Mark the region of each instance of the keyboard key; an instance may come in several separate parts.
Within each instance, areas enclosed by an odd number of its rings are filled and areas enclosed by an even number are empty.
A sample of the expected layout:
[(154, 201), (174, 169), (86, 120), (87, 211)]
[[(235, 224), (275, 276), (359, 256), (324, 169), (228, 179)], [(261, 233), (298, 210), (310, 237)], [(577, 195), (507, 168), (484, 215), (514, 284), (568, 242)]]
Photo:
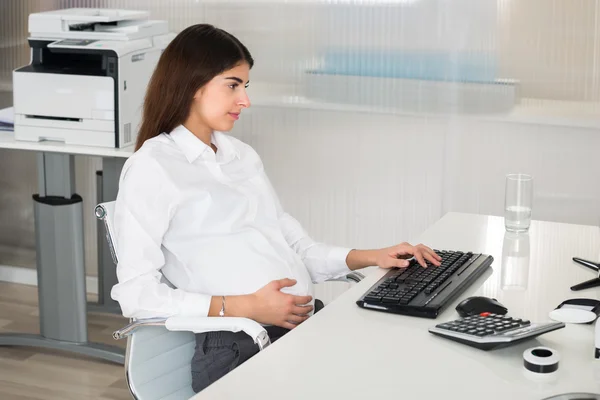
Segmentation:
[(373, 296), (369, 295), (364, 298), (364, 301), (370, 303), (378, 303), (382, 301), (382, 297), (378, 296)]

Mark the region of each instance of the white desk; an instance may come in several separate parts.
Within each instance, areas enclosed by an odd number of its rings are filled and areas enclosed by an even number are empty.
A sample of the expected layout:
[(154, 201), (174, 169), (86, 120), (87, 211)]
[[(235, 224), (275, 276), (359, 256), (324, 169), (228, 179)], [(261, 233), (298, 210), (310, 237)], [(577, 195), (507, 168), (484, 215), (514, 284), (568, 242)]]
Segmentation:
[(83, 233), (83, 212), (92, 214), (93, 210), (83, 210), (81, 197), (75, 193), (74, 174), (74, 155), (102, 156), (102, 177), (98, 181), (98, 202), (115, 200), (118, 188), (118, 180), (124, 162), (133, 152), (133, 148), (117, 149), (67, 145), (59, 142), (35, 142), (15, 141), (13, 132), (0, 131), (0, 148), (33, 151), (38, 153), (38, 179), (39, 191), (34, 197), (33, 204), (35, 219), (40, 325), (40, 334), (8, 333), (0, 334), (0, 345), (43, 347), (79, 353), (124, 364), (124, 352), (121, 348), (87, 341), (87, 311), (121, 313), (118, 304), (110, 298), (110, 290), (117, 281), (116, 272), (104, 235), (104, 227), (99, 228), (98, 256), (98, 302), (86, 303), (86, 296)]
[(127, 158), (133, 154), (133, 146), (121, 149), (96, 147), (74, 145), (69, 145), (59, 142), (46, 141), (40, 142), (17, 141), (14, 137), (14, 132), (6, 131), (0, 131), (0, 148), (20, 150), (25, 150), (41, 152), (70, 154), (73, 155), (82, 155), (104, 157)]
[[(377, 268), (364, 280), (346, 292), (306, 322), (199, 394), (193, 399), (365, 399), (388, 398), (421, 399), (457, 398), (464, 399), (539, 399), (566, 392), (600, 392), (600, 362), (593, 359), (593, 325), (569, 325), (565, 328), (511, 347), (486, 352), (430, 334), (427, 330), (432, 325), (459, 317), (453, 308), (460, 300), (475, 294), (493, 297), (508, 307), (510, 314), (536, 321), (546, 321), (548, 313), (565, 299), (578, 297), (599, 298), (600, 290), (594, 289), (571, 293), (570, 286), (593, 277), (594, 272), (570, 261), (573, 256), (594, 260), (600, 259), (600, 231), (597, 227), (541, 222), (534, 222), (528, 236), (513, 240), (506, 236), (502, 218), (452, 213), (446, 215), (420, 237), (420, 241), (439, 249), (469, 250), (491, 254), (495, 260), (490, 271), (484, 275), (435, 320), (388, 314), (359, 308), (354, 302), (386, 272)], [(523, 367), (522, 353), (526, 348), (542, 345), (558, 350), (562, 357), (556, 381), (543, 383), (528, 378)], [(503, 290), (503, 281), (517, 283), (527, 287), (521, 290)], [(519, 251), (509, 251), (510, 244), (518, 245)]]

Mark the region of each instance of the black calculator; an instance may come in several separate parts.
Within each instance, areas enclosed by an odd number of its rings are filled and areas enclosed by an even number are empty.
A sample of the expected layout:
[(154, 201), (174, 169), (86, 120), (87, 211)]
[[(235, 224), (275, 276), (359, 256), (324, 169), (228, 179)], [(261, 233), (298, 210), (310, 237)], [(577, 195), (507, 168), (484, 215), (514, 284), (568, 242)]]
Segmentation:
[(480, 313), (482, 314), (467, 317), (439, 324), (429, 329), (430, 333), (484, 350), (490, 350), (504, 347), (530, 339), (545, 333), (564, 328), (565, 324), (561, 322), (532, 323), (528, 320), (490, 313)]

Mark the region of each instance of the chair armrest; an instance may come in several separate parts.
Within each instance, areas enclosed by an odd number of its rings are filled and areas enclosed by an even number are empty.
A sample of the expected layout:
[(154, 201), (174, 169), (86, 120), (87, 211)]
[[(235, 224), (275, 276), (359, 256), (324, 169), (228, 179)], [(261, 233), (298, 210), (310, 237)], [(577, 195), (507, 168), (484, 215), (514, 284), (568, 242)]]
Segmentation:
[(270, 339), (264, 327), (255, 321), (247, 318), (231, 317), (187, 317), (176, 316), (168, 318), (155, 318), (135, 320), (126, 326), (118, 330), (113, 333), (113, 338), (120, 339), (129, 335), (136, 329), (145, 326), (163, 326), (170, 331), (187, 331), (196, 333), (200, 333), (214, 331), (227, 331), (236, 332), (243, 331), (250, 336), (259, 347), (262, 350), (270, 345)]
[(356, 284), (366, 277), (362, 274), (362, 273), (354, 271), (353, 271), (343, 277), (327, 280), (330, 281), (355, 282)]
[(147, 319), (132, 320), (129, 324), (118, 330), (113, 332), (112, 336), (115, 340), (119, 340), (124, 338), (130, 335), (137, 329), (141, 327), (150, 326), (165, 326), (166, 318), (149, 318)]
[(261, 350), (270, 344), (270, 339), (264, 327), (255, 321), (248, 318), (234, 317), (187, 317), (175, 316), (167, 319), (165, 325), (168, 330), (173, 331), (190, 331), (196, 333), (200, 333), (214, 331), (227, 331), (236, 332), (243, 331), (251, 337)]

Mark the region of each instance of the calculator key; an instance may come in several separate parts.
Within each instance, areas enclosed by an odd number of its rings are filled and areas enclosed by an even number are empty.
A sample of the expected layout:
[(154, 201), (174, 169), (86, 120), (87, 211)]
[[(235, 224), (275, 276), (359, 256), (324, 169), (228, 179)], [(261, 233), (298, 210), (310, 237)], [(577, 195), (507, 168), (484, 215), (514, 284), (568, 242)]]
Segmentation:
[(509, 327), (511, 326), (504, 326), (504, 325), (500, 327), (496, 327), (493, 329), (497, 332), (502, 332), (512, 328)]

